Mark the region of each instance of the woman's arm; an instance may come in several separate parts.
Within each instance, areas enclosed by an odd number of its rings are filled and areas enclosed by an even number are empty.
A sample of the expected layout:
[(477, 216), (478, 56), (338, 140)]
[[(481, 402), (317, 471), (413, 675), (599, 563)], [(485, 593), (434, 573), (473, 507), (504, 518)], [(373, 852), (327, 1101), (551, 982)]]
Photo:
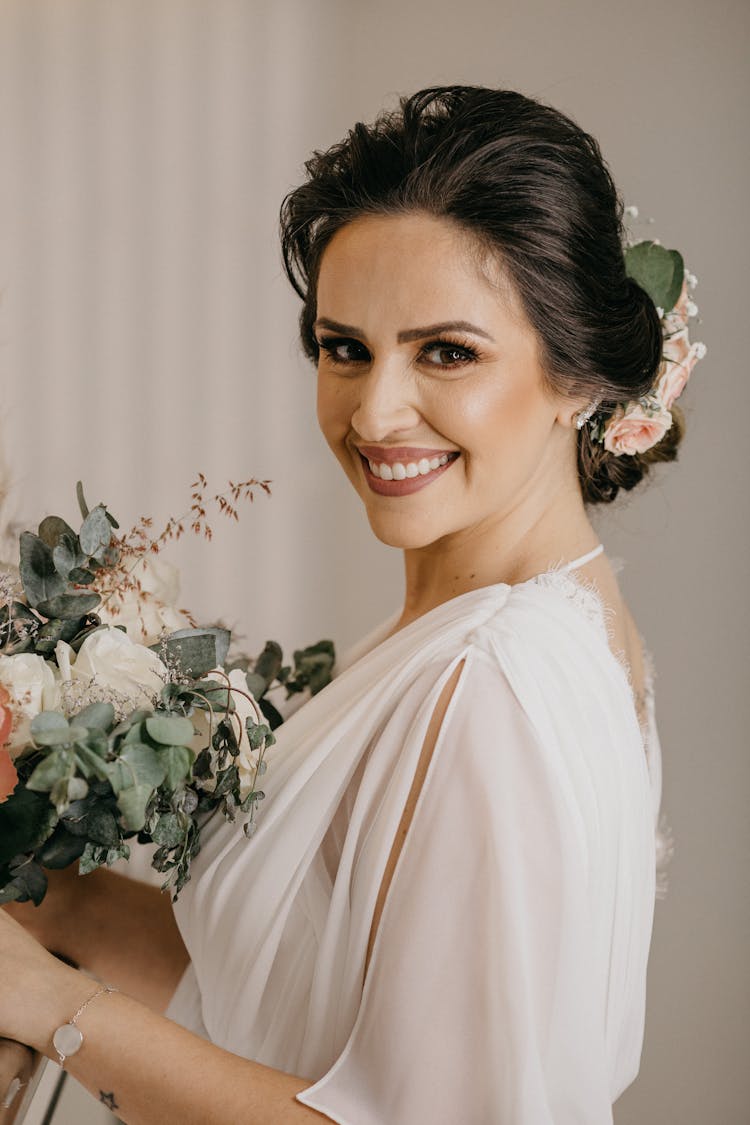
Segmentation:
[[(101, 996), (88, 1006), (77, 1022), (84, 1037), (83, 1047), (66, 1062), (66, 1069), (129, 1125), (163, 1125), (164, 1121), (190, 1125), (302, 1125), (327, 1118), (295, 1101), (295, 1094), (310, 1085), (310, 1081), (242, 1059), (194, 1035), (129, 996), (115, 993)], [(53, 958), (6, 914), (0, 917), (0, 1033), (29, 1044), (52, 1059), (57, 1059), (51, 1040), (54, 1030), (69, 1019), (97, 990), (91, 980)]]
[(101, 868), (83, 877), (71, 868), (50, 873), (48, 894), (39, 908), (29, 904), (9, 904), (5, 909), (44, 946), (158, 1011), (165, 1009), (189, 960), (175, 921), (169, 896), (154, 886), (135, 881), (112, 871)]

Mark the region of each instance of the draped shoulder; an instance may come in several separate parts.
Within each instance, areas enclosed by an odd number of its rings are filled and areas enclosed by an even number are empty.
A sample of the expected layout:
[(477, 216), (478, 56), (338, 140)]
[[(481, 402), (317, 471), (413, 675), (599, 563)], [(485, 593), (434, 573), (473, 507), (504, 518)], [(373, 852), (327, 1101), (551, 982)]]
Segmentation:
[[(642, 1045), (646, 970), (654, 906), (654, 783), (626, 675), (608, 647), (604, 624), (554, 582), (529, 581), (513, 587), (501, 583), (454, 598), (383, 641), (377, 632), (346, 662), (330, 685), (291, 716), (278, 733), (257, 832), (249, 842), (236, 825), (213, 821), (175, 912), (192, 961), (167, 1013), (236, 1053), (311, 1079), (298, 1099), (344, 1125), (455, 1125), (455, 1121), (578, 1125), (611, 1120), (611, 1104), (637, 1073)], [(378, 892), (433, 710), (444, 686), (460, 664), (460, 672), (386, 899), (365, 978), (366, 951)]]

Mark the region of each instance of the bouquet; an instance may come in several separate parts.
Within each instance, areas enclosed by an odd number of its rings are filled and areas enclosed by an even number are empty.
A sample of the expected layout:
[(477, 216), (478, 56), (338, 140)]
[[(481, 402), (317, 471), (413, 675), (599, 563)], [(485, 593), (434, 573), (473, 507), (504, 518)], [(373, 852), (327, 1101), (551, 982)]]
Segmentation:
[[(233, 822), (241, 813), (245, 835), (253, 835), (257, 808), (264, 795), (259, 783), (281, 714), (269, 697), (273, 691), (316, 694), (331, 678), (334, 648), (329, 640), (295, 652), (292, 665), (285, 665), (279, 644), (269, 640), (259, 657), (230, 656), (231, 632), (219, 626), (201, 628), (163, 595), (177, 592), (173, 572), (157, 556), (164, 544), (189, 529), (209, 539), (205, 476), (194, 482), (190, 512), (181, 520), (170, 519), (157, 537), (145, 517), (125, 536), (104, 503), (88, 509), (80, 482), (78, 492), (82, 523), (78, 532), (57, 516), (44, 518), (36, 533), (22, 532), (17, 576), (10, 567), (0, 574), (0, 741), (9, 755), (17, 784), (0, 807), (0, 901), (42, 901), (47, 887), (46, 871), (78, 863), (81, 874), (129, 857), (131, 841), (156, 845), (152, 863), (176, 898), (189, 877), (191, 859), (199, 852), (202, 826), (218, 812)], [(268, 492), (268, 482), (249, 480), (211, 498), (221, 513), (237, 520), (237, 502), (253, 497), (256, 486)]]

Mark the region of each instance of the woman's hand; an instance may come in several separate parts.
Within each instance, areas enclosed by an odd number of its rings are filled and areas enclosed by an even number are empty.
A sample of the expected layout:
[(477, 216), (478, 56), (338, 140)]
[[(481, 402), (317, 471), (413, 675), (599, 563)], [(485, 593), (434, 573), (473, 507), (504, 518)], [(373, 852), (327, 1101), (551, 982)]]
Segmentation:
[(21, 1103), (25, 1089), (34, 1071), (36, 1057), (30, 1048), (12, 1040), (0, 1039), (0, 1125), (11, 1125)]

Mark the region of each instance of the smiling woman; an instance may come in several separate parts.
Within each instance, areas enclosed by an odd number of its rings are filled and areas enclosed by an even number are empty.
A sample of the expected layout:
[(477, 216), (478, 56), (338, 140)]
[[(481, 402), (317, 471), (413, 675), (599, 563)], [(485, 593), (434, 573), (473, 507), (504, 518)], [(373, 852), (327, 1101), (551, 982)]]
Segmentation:
[[(624, 269), (620, 202), (595, 141), (559, 112), (514, 92), (459, 86), (423, 90), (307, 163), (308, 179), (283, 202), (282, 235), (287, 272), (303, 300), (301, 342), (317, 368), (318, 421), (380, 540), (405, 552), (405, 605), (340, 661), (333, 680), (278, 730), (257, 831), (249, 843), (237, 824), (210, 822), (172, 918), (101, 874), (96, 895), (97, 940), (70, 952), (122, 990), (94, 1003), (92, 984), (50, 958), (6, 918), (0, 920), (0, 1032), (49, 1053), (55, 1023), (79, 1010), (84, 1045), (69, 1066), (92, 1090), (110, 1092), (126, 1122), (331, 1121), (344, 1125), (601, 1125), (612, 1120), (612, 1104), (638, 1073), (644, 1027), (645, 985), (654, 906), (661, 769), (650, 663), (586, 508), (641, 480), (651, 460), (672, 458), (681, 432), (679, 417), (648, 454), (612, 454), (585, 422), (650, 389), (659, 373), (662, 329), (655, 305)], [(125, 971), (104, 940), (118, 918), (149, 947), (175, 951), (158, 979), (138, 977), (134, 942)], [(168, 1005), (169, 1022), (123, 991), (161, 1007), (186, 956), (191, 959)]]

